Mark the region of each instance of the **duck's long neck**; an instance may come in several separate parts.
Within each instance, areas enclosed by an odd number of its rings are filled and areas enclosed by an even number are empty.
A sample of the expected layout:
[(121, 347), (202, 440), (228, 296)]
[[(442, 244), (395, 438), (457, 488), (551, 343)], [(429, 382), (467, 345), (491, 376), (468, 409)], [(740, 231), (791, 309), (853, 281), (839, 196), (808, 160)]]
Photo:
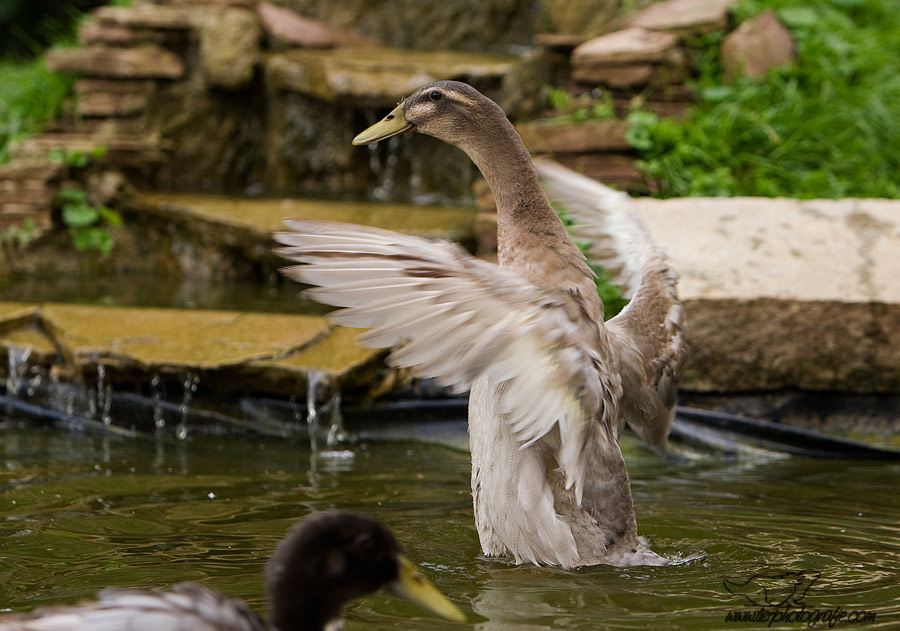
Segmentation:
[(511, 123), (505, 119), (489, 132), (479, 134), (467, 152), (478, 167), (489, 185), (496, 203), (498, 214), (498, 248), (501, 266), (516, 265), (513, 247), (517, 250), (527, 249), (537, 237), (542, 240), (557, 237), (568, 240), (564, 227), (550, 205), (541, 187), (529, 153)]
[(528, 151), (512, 124), (503, 116), (502, 121), (497, 121), (482, 129), (465, 149), (484, 176), (492, 191), (498, 210), (498, 258), (501, 266), (511, 268), (540, 285), (567, 290), (578, 290), (587, 302), (590, 313), (602, 314), (602, 308), (596, 293), (592, 272), (546, 197)]

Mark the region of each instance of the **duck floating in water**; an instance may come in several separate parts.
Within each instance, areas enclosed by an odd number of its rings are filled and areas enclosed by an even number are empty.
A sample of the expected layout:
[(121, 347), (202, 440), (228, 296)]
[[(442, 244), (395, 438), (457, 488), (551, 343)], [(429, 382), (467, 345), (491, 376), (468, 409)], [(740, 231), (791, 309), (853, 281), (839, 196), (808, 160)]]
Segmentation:
[(0, 617), (0, 631), (316, 631), (342, 629), (342, 606), (349, 600), (384, 588), (451, 620), (465, 622), (464, 615), (420, 573), (400, 551), (395, 538), (383, 525), (369, 517), (346, 511), (330, 511), (312, 515), (299, 522), (279, 544), (267, 568), (271, 620), (267, 624), (243, 603), (194, 583), (177, 584), (167, 591), (128, 589), (109, 589), (99, 592), (98, 601), (77, 606), (39, 609), (31, 613)]
[(286, 275), (314, 287), (307, 294), (321, 302), (345, 308), (331, 315), (338, 324), (372, 329), (360, 337), (361, 343), (376, 347), (396, 347), (387, 360), (460, 391), (470, 390), (469, 424), (475, 521), (483, 551), (489, 555), (511, 555), (516, 561), (569, 567), (602, 563), (622, 566), (669, 563), (638, 539), (629, 479), (617, 439), (625, 421), (658, 452), (663, 453), (676, 398), (676, 382), (683, 356), (681, 307), (676, 292), (677, 275), (650, 241), (627, 197), (557, 165), (539, 165), (549, 185), (569, 204), (580, 240), (588, 241), (588, 253), (610, 269), (632, 299), (621, 313), (605, 323), (592, 269), (547, 200), (527, 148), (499, 106), (467, 84), (445, 80), (419, 89), (380, 121), (354, 138), (354, 144), (369, 144), (410, 130), (434, 136), (465, 151), (485, 176), (497, 203), (499, 266), (474, 258), (457, 245), (372, 228), (298, 219), (285, 222), (289, 231), (276, 234), (280, 255), (304, 264), (283, 269)]

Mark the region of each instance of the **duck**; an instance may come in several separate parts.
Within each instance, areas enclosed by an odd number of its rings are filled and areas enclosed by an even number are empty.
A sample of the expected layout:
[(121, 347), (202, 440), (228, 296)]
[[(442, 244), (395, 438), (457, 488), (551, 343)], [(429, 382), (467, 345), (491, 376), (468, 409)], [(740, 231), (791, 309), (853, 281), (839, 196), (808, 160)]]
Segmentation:
[[(353, 138), (354, 145), (365, 145), (411, 131), (429, 135), (462, 149), (482, 172), (497, 204), (497, 264), (475, 258), (457, 244), (374, 228), (303, 219), (286, 219), (286, 230), (275, 234), (276, 253), (295, 263), (281, 270), (288, 277), (312, 287), (305, 291), (314, 300), (340, 308), (329, 316), (338, 324), (367, 329), (358, 339), (362, 345), (393, 349), (386, 361), (461, 393), (469, 390), (468, 427), (472, 465), (471, 480), (475, 525), (484, 554), (512, 558), (513, 562), (565, 567), (602, 564), (618, 566), (669, 564), (638, 536), (631, 487), (618, 439), (625, 422), (659, 454), (664, 454), (684, 355), (682, 307), (677, 295), (677, 273), (652, 241), (628, 197), (557, 164), (534, 161), (503, 109), (467, 83), (443, 80), (417, 89), (381, 120)], [(631, 301), (608, 322), (595, 283), (596, 274), (584, 252), (609, 270)], [(543, 189), (540, 177), (567, 207), (576, 245)]]
[(278, 545), (267, 566), (270, 620), (266, 622), (243, 603), (195, 583), (179, 583), (164, 591), (119, 588), (100, 590), (97, 600), (70, 607), (40, 608), (30, 613), (0, 616), (0, 631), (120, 631), (200, 629), (208, 631), (336, 631), (343, 628), (342, 611), (345, 602), (382, 588), (414, 602), (440, 616), (459, 622), (465, 621), (465, 615), (448, 599), (403, 555), (395, 538), (385, 526), (370, 516), (343, 510), (332, 510), (313, 514), (298, 522)]

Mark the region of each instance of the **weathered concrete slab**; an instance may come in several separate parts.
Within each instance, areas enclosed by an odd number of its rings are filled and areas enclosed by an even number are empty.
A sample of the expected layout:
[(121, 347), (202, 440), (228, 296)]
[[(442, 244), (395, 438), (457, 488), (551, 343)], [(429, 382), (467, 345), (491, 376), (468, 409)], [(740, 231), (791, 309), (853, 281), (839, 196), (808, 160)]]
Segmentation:
[(741, 391), (792, 388), (864, 392), (900, 392), (900, 247), (900, 202), (884, 200), (799, 200), (751, 198), (641, 199), (636, 201), (655, 242), (667, 252), (681, 275), (679, 291), (686, 307), (690, 353), (684, 381), (685, 388), (706, 391)]
[(431, 206), (427, 207), (393, 203), (389, 204), (296, 199), (242, 199), (230, 197), (191, 195), (144, 194), (136, 197), (133, 206), (147, 211), (191, 218), (248, 231), (269, 243), (271, 233), (284, 227), (283, 223), (286, 218), (299, 217), (381, 227), (416, 235), (447, 238), (459, 241), (470, 241), (473, 237), (472, 226), (476, 212), (474, 208)]

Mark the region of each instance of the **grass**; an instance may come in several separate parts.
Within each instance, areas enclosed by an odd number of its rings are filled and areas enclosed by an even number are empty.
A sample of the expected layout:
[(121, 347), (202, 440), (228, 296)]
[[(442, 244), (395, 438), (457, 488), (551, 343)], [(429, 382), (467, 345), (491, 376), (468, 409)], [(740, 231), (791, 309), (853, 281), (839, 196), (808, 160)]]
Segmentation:
[(745, 195), (808, 198), (868, 197), (900, 198), (900, 21), (896, 17), (896, 0), (822, 0), (811, 5), (807, 0), (743, 0), (733, 13), (739, 22), (771, 8), (796, 39), (797, 61), (788, 67), (770, 71), (764, 80), (739, 79), (729, 83), (723, 78), (718, 45), (723, 34), (713, 34), (695, 42), (699, 75), (695, 85), (700, 98), (684, 122), (659, 118), (648, 112), (632, 112), (629, 139), (641, 154), (640, 168), (661, 183), (661, 196), (722, 196)]
[(66, 97), (71, 93), (73, 82), (72, 77), (55, 73), (48, 70), (41, 59), (27, 62), (0, 61), (0, 164), (8, 162), (10, 143), (40, 131), (57, 116)]

